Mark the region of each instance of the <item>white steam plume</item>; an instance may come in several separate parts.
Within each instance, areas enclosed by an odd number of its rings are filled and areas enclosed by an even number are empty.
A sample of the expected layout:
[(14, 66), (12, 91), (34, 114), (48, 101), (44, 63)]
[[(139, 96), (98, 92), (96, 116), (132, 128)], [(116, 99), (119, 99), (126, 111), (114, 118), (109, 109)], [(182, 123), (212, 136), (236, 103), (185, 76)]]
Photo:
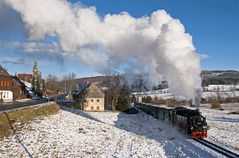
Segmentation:
[(150, 16), (138, 18), (134, 18), (126, 12), (118, 14), (107, 14), (103, 17), (98, 16), (95, 7), (84, 7), (79, 4), (72, 4), (63, 0), (5, 0), (6, 4), (15, 10), (20, 13), (22, 19), (29, 34), (29, 40), (42, 40), (47, 35), (59, 37), (59, 44), (61, 48), (68, 57), (78, 60), (83, 63), (92, 65), (97, 71), (102, 72), (112, 66), (117, 67), (121, 65), (127, 65), (127, 61), (134, 60), (135, 65), (141, 66), (143, 70), (143, 65), (149, 68), (148, 72), (152, 83), (157, 83), (162, 73), (169, 82), (169, 86), (172, 91), (183, 95), (188, 98), (194, 98), (196, 89), (200, 88), (200, 56), (195, 53), (195, 49), (192, 42), (192, 37), (186, 33), (184, 27), (179, 20), (174, 19), (163, 10), (154, 11)]

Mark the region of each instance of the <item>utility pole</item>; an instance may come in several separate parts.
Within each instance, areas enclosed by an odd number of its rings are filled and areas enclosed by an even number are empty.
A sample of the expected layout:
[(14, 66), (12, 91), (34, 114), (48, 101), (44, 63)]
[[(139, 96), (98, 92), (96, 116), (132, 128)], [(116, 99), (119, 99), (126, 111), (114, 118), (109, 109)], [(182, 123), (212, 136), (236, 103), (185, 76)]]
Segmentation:
[(65, 95), (66, 93), (66, 78), (65, 80)]

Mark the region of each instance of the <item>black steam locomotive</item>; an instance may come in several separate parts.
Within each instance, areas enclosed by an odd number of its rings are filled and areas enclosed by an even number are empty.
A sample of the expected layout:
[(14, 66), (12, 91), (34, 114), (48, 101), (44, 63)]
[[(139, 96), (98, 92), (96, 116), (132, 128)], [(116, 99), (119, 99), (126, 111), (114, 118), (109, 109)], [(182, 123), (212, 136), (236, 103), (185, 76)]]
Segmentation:
[(184, 107), (178, 107), (174, 108), (163, 106), (154, 105), (143, 103), (137, 103), (133, 104), (138, 108), (157, 119), (166, 120), (167, 120), (173, 124), (175, 124), (185, 129), (186, 133), (190, 135), (192, 139), (207, 138), (207, 131), (208, 127), (207, 125), (206, 118), (200, 113), (198, 109), (194, 110), (189, 109)]
[(198, 109), (194, 110), (189, 109), (184, 107), (178, 107), (174, 109), (174, 111), (176, 119), (176, 123), (181, 127), (185, 128), (187, 134), (191, 135), (191, 138), (196, 138), (194, 139), (201, 138), (207, 138), (207, 131), (208, 127), (207, 125), (206, 118), (200, 113)]

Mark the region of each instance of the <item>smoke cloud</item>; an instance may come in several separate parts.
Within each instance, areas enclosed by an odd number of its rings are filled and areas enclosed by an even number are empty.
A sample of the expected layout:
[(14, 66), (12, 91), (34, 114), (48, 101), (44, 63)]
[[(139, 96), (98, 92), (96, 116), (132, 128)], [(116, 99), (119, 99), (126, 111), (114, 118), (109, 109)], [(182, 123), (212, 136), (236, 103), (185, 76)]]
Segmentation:
[(106, 14), (103, 18), (98, 15), (95, 7), (85, 7), (80, 4), (73, 4), (63, 0), (4, 0), (5, 4), (20, 13), (21, 17), (29, 36), (29, 40), (34, 41), (41, 41), (47, 36), (58, 36), (60, 49), (64, 52), (64, 57), (76, 60), (82, 63), (89, 64), (97, 71), (102, 73), (110, 68), (118, 68), (122, 66), (129, 65), (139, 70), (143, 70), (147, 69), (149, 79), (151, 84), (158, 83), (163, 76), (168, 80), (170, 89), (174, 92), (183, 95), (188, 98), (193, 98), (196, 94), (196, 89), (200, 88), (201, 81), (200, 76), (200, 56), (196, 53), (193, 45), (192, 38), (185, 30), (184, 26), (177, 19), (173, 19), (166, 11), (162, 10), (155, 11), (149, 16), (138, 18), (132, 17), (129, 13), (125, 12), (118, 14)]

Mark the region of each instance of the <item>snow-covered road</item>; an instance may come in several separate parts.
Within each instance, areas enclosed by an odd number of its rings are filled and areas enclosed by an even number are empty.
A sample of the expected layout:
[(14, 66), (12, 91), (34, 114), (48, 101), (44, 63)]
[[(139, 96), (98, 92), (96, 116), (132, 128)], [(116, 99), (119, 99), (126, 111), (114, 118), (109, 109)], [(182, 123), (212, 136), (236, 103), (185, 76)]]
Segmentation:
[[(180, 129), (178, 129), (170, 124), (155, 119), (141, 112), (140, 113), (131, 115), (123, 113), (113, 112), (85, 112), (78, 110), (70, 109), (60, 110), (58, 114), (36, 120), (27, 125), (17, 124), (14, 125), (17, 130), (17, 134), (0, 142), (0, 157), (27, 157), (30, 155), (33, 157), (89, 157), (117, 157), (121, 158), (128, 157), (151, 157), (155, 158), (162, 157), (191, 157), (195, 158), (200, 157), (218, 157), (220, 156), (194, 141), (187, 138)], [(19, 136), (20, 142), (17, 141), (16, 136)]]

